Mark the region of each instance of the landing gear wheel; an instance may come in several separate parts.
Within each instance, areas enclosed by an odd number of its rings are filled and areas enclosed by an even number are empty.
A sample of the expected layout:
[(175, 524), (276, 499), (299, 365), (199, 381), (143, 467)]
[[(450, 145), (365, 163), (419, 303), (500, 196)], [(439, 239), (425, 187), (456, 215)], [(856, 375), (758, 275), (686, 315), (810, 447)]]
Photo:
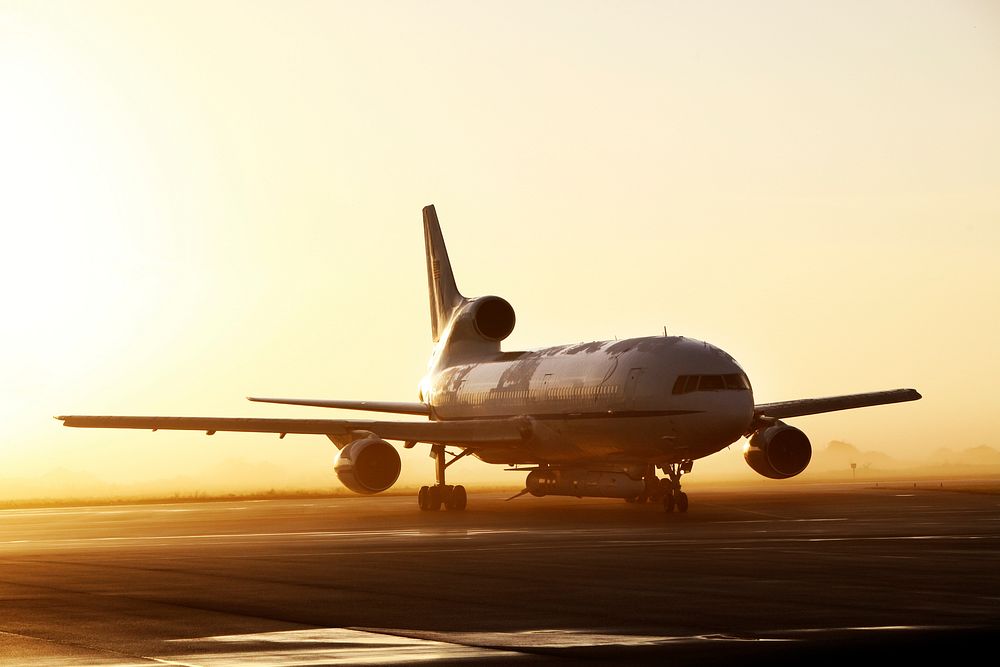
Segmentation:
[(679, 491), (677, 494), (676, 503), (678, 511), (683, 513), (688, 511), (688, 497), (686, 493)]
[(454, 511), (461, 511), (465, 510), (467, 502), (467, 494), (464, 486), (458, 485), (452, 488), (450, 495), (446, 504), (446, 509)]
[[(424, 486), (420, 488), (418, 495), (420, 509), (426, 511), (437, 511), (441, 509), (442, 503), (447, 510), (461, 511), (466, 509), (467, 501), (466, 489), (462, 486), (452, 486), (447, 484), (445, 480), (445, 471), (447, 467), (459, 459), (471, 453), (468, 449), (459, 454), (449, 454), (443, 445), (432, 445), (431, 454), (435, 461), (436, 483), (431, 486)], [(450, 461), (446, 460), (448, 455), (452, 457)]]
[(693, 465), (693, 460), (687, 459), (681, 461), (660, 466), (659, 467), (667, 473), (668, 478), (659, 480), (659, 488), (663, 494), (663, 503), (665, 512), (672, 512), (675, 508), (682, 513), (687, 512), (689, 503), (687, 494), (681, 491), (681, 475), (691, 472)]
[(440, 510), (442, 501), (442, 491), (441, 486), (434, 486), (428, 487), (426, 510), (431, 511), (436, 511)]

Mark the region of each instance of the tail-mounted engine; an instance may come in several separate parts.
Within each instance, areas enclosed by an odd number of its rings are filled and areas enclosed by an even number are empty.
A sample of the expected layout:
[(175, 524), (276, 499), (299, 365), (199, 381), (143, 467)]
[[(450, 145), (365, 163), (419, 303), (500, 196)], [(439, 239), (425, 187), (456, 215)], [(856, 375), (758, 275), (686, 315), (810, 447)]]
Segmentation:
[(799, 474), (806, 468), (811, 459), (811, 445), (808, 438), (803, 432), (780, 421), (776, 421), (773, 425), (758, 431), (753, 434), (744, 453), (745, 460), (754, 471), (763, 476), (773, 479), (786, 479)]
[(340, 481), (348, 488), (356, 493), (369, 495), (385, 491), (397, 481), (401, 468), (401, 459), (395, 448), (385, 441), (373, 436), (352, 442), (338, 452), (334, 465), (335, 471)]
[(430, 365), (439, 368), (483, 360), (500, 352), (500, 342), (508, 337), (514, 328), (516, 319), (514, 310), (505, 299), (495, 296), (486, 296), (473, 299), (466, 299), (458, 306), (447, 327), (441, 335), (441, 340)]
[(507, 338), (514, 329), (516, 318), (512, 307), (505, 299), (495, 296), (487, 296), (473, 300), (469, 307), (475, 331), (484, 339), (498, 342)]

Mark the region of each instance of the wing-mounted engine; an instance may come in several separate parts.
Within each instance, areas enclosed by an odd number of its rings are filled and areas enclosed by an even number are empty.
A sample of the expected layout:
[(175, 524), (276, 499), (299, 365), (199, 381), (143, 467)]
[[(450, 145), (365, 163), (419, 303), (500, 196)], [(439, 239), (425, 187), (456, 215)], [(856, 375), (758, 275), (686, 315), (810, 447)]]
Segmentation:
[(786, 479), (799, 474), (806, 468), (811, 459), (811, 443), (803, 432), (780, 421), (776, 421), (770, 426), (753, 433), (744, 452), (744, 457), (750, 467), (760, 475), (773, 479)]
[(401, 459), (395, 448), (387, 442), (375, 437), (370, 437), (352, 442), (339, 451), (334, 464), (335, 471), (341, 483), (354, 492), (367, 495), (375, 494), (389, 489), (397, 480), (401, 469)]

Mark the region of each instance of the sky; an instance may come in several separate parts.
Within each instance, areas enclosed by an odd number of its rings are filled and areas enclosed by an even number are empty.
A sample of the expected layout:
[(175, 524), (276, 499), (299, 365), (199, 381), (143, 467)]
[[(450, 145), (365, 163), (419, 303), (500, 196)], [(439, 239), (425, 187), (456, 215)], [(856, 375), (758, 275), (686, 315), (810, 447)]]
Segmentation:
[[(0, 347), (0, 478), (49, 479), (54, 470), (126, 484), (221, 477), (240, 466), (260, 472), (248, 485), (338, 486), (331, 469), (335, 448), (323, 437), (71, 430), (50, 418), (59, 414), (334, 417), (327, 409), (248, 404), (245, 395), (413, 400), (431, 348), (420, 208), (436, 204), (460, 288), (467, 295), (498, 294), (514, 305), (519, 321), (506, 350), (671, 332), (713, 342), (744, 365), (760, 402), (905, 387), (921, 390), (922, 402), (795, 419), (817, 447), (834, 439), (908, 459), (941, 449), (996, 445), (1000, 275), (1000, 10), (994, 2), (86, 2), (0, 2), (0, 277), (4, 306)], [(518, 481), (483, 463), (465, 460), (451, 469), (469, 484)], [(403, 484), (428, 483), (434, 475), (422, 450), (404, 453)], [(706, 474), (740, 459), (735, 446), (695, 466)]]

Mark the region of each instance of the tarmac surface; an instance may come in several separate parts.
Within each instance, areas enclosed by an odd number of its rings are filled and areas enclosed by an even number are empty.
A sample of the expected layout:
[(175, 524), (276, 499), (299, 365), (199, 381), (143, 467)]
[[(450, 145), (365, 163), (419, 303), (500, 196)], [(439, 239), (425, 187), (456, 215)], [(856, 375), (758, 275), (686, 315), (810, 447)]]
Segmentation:
[(745, 490), (690, 489), (691, 510), (667, 515), (659, 507), (610, 500), (524, 497), (508, 503), (501, 494), (470, 494), (467, 512), (419, 512), (414, 497), (390, 497), (193, 503), (0, 511), (0, 665), (326, 665), (431, 663), (566, 664), (595, 660), (613, 663), (730, 664), (842, 664), (848, 660), (892, 660), (911, 654), (927, 659), (968, 659), (1000, 637), (1000, 495), (904, 485), (878, 489), (867, 485), (780, 485)]

